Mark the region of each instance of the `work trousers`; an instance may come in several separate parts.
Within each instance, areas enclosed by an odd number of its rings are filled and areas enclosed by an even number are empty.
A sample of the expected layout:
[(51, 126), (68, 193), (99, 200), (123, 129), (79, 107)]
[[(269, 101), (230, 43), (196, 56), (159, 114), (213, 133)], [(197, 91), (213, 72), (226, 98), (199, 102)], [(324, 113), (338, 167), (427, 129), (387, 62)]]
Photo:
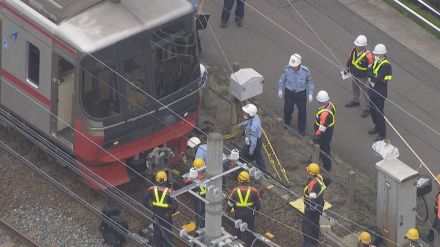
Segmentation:
[(254, 150), (254, 153), (251, 157), (249, 154), (250, 145), (244, 145), (241, 150), (240, 152), (240, 156), (242, 157), (241, 161), (245, 163), (249, 161), (255, 161), (257, 165), (260, 170), (266, 173), (268, 173), (263, 156), (261, 150), (262, 142), (260, 137), (259, 139), (258, 137), (256, 146)]
[[(236, 209), (235, 218), (237, 220), (241, 218), (242, 222), (246, 222), (249, 230), (254, 231), (255, 217), (255, 211), (252, 210), (248, 208), (241, 208), (237, 207)], [(236, 234), (238, 238), (239, 238), (246, 243), (246, 246), (251, 246), (255, 238), (255, 236), (247, 231), (246, 230), (243, 234), (239, 229), (236, 229)]]
[(298, 92), (293, 92), (287, 89), (285, 89), (285, 93), (284, 114), (284, 121), (286, 125), (290, 125), (292, 119), (292, 115), (294, 111), (294, 105), (296, 105), (298, 109), (298, 130), (301, 131), (305, 131), (306, 127), (307, 116), (306, 115), (306, 109), (307, 99), (306, 90), (305, 90)]
[(320, 160), (322, 161), (324, 169), (330, 172), (330, 171), (332, 167), (332, 160), (330, 156), (331, 155), (331, 151), (330, 144), (332, 139), (333, 133), (333, 127), (326, 129), (326, 132), (321, 133), (321, 135), (318, 141), (318, 143), (320, 146)]
[(171, 242), (172, 240), (170, 231), (172, 230), (172, 226), (173, 222), (172, 219), (171, 214), (162, 215), (158, 214), (156, 214), (155, 218), (156, 220), (157, 221), (153, 223), (153, 242), (155, 247), (170, 247), (172, 246)]
[(245, 0), (228, 0), (224, 0), (224, 4), (221, 18), (221, 22), (223, 23), (227, 23), (229, 19), (231, 11), (235, 1), (237, 2), (236, 8), (235, 11), (235, 17), (236, 21), (238, 19), (242, 20), (244, 17), (244, 4)]
[(321, 212), (318, 210), (313, 211), (306, 208), (305, 211), (305, 215), (302, 221), (302, 222), (303, 243), (302, 247), (308, 247), (317, 246), (319, 242), (320, 230), (320, 220)]
[[(370, 109), (370, 105), (368, 93), (368, 77), (352, 77), (352, 84), (353, 96), (352, 100), (355, 102), (359, 102), (364, 110), (368, 110)], [(362, 93), (362, 102), (360, 99)]]
[(384, 116), (384, 105), (385, 99), (381, 97), (370, 97), (370, 111), (373, 122), (375, 125), (376, 130), (377, 130), (380, 137), (385, 138), (386, 136), (386, 128)]
[(197, 229), (200, 229), (205, 227), (205, 204), (202, 200), (198, 199), (195, 199), (197, 200), (196, 204), (196, 214), (197, 212), (196, 219)]

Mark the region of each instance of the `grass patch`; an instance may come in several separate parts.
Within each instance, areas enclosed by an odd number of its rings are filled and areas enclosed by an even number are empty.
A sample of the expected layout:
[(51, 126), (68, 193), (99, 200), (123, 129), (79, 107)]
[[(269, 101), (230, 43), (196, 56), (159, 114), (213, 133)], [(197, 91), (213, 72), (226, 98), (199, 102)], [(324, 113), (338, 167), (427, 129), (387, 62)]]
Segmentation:
[[(400, 0), (400, 2), (404, 4), (408, 7), (413, 10), (420, 15), (436, 26), (440, 28), (440, 18), (437, 16), (428, 11), (423, 8), (418, 6), (416, 2), (412, 0)], [(392, 0), (384, 0), (384, 2), (391, 6), (400, 12), (400, 13), (409, 18), (425, 29), (427, 30), (439, 39), (440, 39), (440, 33), (433, 29), (415, 16), (404, 9), (399, 5), (397, 4)]]

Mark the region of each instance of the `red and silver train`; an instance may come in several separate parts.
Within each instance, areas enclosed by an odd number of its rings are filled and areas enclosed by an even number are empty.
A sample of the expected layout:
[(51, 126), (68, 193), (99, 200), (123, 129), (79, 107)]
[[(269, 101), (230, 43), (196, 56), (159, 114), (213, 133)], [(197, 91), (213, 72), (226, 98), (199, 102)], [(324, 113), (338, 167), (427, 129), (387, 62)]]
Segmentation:
[(2, 45), (1, 50), (1, 75), (0, 97), (1, 107), (20, 119), (74, 157), (79, 165), (84, 165), (114, 186), (130, 181), (126, 166), (117, 160), (130, 161), (144, 158), (156, 146), (170, 147), (176, 155), (173, 159), (180, 159), (179, 155), (186, 147), (186, 140), (199, 116), (202, 95), (199, 90), (203, 85), (198, 56), (193, 10), (189, 0), (0, 0)]

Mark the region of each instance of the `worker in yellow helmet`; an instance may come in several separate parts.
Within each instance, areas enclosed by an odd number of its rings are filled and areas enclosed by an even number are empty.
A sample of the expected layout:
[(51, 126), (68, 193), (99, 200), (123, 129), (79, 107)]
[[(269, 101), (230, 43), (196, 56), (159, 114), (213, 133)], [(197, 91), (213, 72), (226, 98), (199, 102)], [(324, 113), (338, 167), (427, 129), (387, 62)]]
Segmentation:
[(172, 214), (177, 211), (177, 205), (174, 199), (170, 195), (173, 189), (167, 187), (168, 177), (166, 171), (157, 171), (155, 178), (157, 185), (150, 186), (147, 190), (144, 202), (144, 206), (145, 206), (154, 212), (156, 221), (153, 225), (154, 231), (153, 240), (154, 246), (171, 246), (170, 237), (170, 233), (173, 225)]
[(323, 194), (325, 190), (330, 183), (329, 179), (324, 179), (320, 173), (320, 166), (315, 163), (310, 163), (306, 168), (308, 175), (308, 181), (304, 189), (304, 198), (305, 210), (304, 212), (305, 216), (302, 221), (302, 229), (304, 240), (304, 246), (313, 246), (317, 245), (319, 241), (320, 229), (319, 221), (323, 210), (324, 205), (324, 201)]
[[(206, 165), (203, 159), (199, 158), (195, 158), (193, 162), (193, 166), (190, 170), (188, 176), (184, 181), (186, 183), (192, 183), (194, 179), (195, 180), (199, 180), (202, 181), (206, 179), (207, 172), (206, 171)], [(197, 198), (196, 203), (196, 220), (197, 228), (199, 229), (204, 227), (205, 225), (205, 219), (204, 221), (205, 213), (205, 203)], [(204, 198), (205, 198), (206, 194), (206, 186), (200, 186), (194, 189), (194, 191), (200, 196)]]
[(372, 238), (370, 234), (370, 233), (363, 231), (365, 232), (361, 232), (358, 237), (359, 241), (359, 246), (362, 247), (374, 247), (376, 246), (372, 245), (371, 246)]
[[(227, 205), (227, 211), (234, 209), (235, 219), (240, 219), (248, 224), (248, 229), (252, 231), (254, 230), (255, 216), (255, 210), (257, 211), (261, 209), (260, 200), (260, 196), (258, 190), (253, 186), (249, 185), (250, 181), (251, 181), (249, 173), (246, 171), (241, 171), (237, 177), (238, 183), (239, 181), (239, 186), (234, 188), (229, 194)], [(251, 246), (254, 239), (254, 235), (246, 233), (246, 238), (241, 240), (246, 241), (247, 246)], [(242, 238), (241, 233), (238, 229), (236, 233), (239, 238)]]
[(419, 231), (415, 228), (410, 228), (405, 235), (405, 239), (408, 239), (409, 241), (409, 247), (422, 247), (423, 245), (419, 242), (420, 240), (420, 236)]

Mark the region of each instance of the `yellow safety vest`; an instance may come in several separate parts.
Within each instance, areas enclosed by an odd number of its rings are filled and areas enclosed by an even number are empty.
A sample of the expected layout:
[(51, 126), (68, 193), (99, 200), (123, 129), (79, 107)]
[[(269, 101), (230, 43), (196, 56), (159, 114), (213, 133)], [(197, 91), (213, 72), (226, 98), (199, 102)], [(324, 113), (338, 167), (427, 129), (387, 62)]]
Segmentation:
[(315, 123), (317, 126), (321, 125), (320, 121), (320, 114), (324, 112), (329, 112), (332, 117), (332, 121), (329, 125), (328, 128), (332, 127), (335, 123), (335, 113), (336, 109), (334, 105), (332, 103), (332, 110), (331, 110), (327, 108), (323, 108), (319, 110), (318, 111), (315, 116)]
[[(326, 186), (323, 181), (323, 179), (321, 175), (317, 175), (317, 176), (318, 177), (313, 179), (318, 182), (321, 188), (319, 194), (318, 192), (317, 198), (323, 193), (326, 188)], [(309, 199), (309, 191), (308, 191), (310, 183), (306, 185), (304, 189), (304, 198)]]
[[(382, 60), (379, 64), (377, 61), (374, 61), (373, 66), (373, 73), (375, 77), (377, 77), (379, 69), (380, 69), (383, 64), (388, 64), (390, 63), (386, 60), (388, 59), (386, 59)], [(388, 75), (384, 77), (385, 82), (386, 81), (388, 81), (392, 80), (392, 75)]]
[(237, 194), (239, 198), (239, 202), (236, 203), (236, 206), (239, 207), (248, 207), (253, 206), (253, 204), (252, 202), (248, 202), (250, 196), (251, 188), (252, 187), (248, 187), (244, 201), (242, 195), (241, 190), (238, 186), (237, 188)]
[(200, 188), (199, 186), (199, 190), (198, 194), (201, 196), (207, 195), (206, 194), (206, 187), (205, 186), (201, 186)]
[(365, 71), (369, 68), (367, 67), (365, 68), (360, 66), (359, 63), (367, 54), (367, 51), (365, 51), (358, 57), (357, 58), (355, 57), (356, 51), (353, 51), (352, 54), (352, 65), (356, 67), (358, 70)]
[(153, 202), (153, 206), (164, 208), (168, 208), (170, 204), (164, 203), (165, 198), (167, 194), (168, 188), (165, 188), (165, 189), (162, 194), (161, 198), (159, 199), (158, 187), (156, 186), (154, 186), (154, 189), (155, 201)]

